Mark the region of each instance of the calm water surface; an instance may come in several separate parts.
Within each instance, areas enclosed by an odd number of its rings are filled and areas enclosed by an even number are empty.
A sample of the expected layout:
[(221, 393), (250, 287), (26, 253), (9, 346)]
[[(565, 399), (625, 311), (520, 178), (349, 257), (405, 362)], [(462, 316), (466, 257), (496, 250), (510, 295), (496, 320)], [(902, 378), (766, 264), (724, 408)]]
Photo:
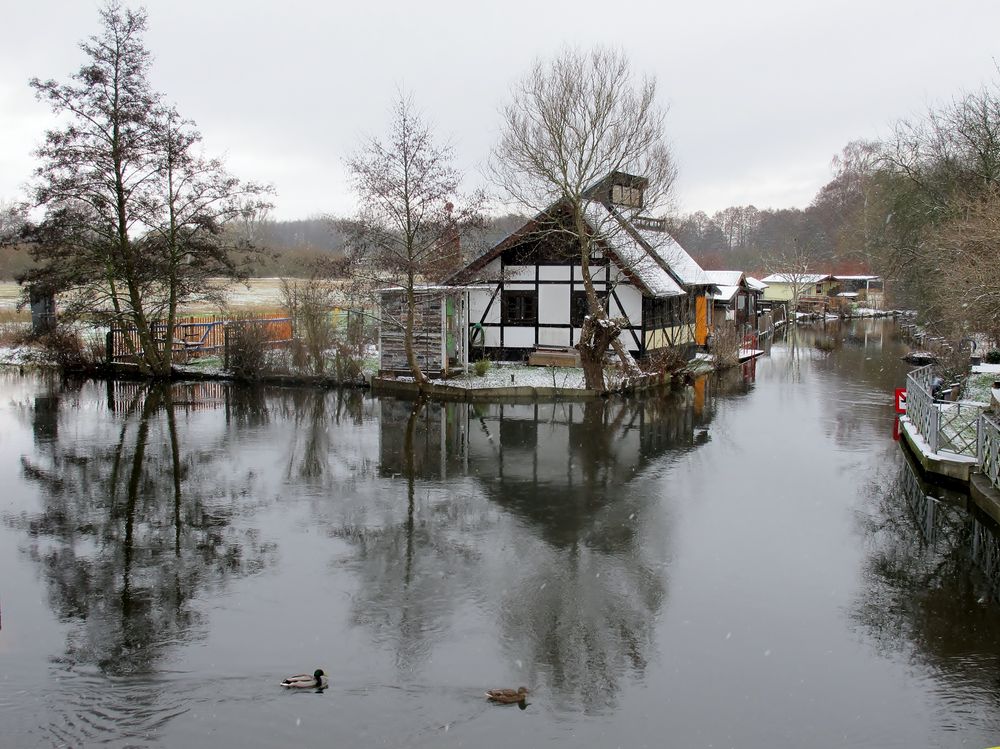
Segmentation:
[[(426, 405), (347, 394), (192, 385), (149, 391), (127, 384), (68, 383), (46, 376), (0, 372), (0, 747), (224, 747), (328, 746), (373, 747), (985, 747), (1000, 743), (1000, 553), (995, 532), (957, 497), (921, 484), (892, 438), (892, 392), (906, 373), (891, 323), (871, 322), (800, 332), (794, 341), (778, 340), (757, 364), (675, 394), (586, 404)], [(332, 675), (327, 691), (290, 693), (277, 686), (282, 677), (318, 667)], [(481, 696), (485, 687), (530, 687), (528, 708), (490, 706)]]

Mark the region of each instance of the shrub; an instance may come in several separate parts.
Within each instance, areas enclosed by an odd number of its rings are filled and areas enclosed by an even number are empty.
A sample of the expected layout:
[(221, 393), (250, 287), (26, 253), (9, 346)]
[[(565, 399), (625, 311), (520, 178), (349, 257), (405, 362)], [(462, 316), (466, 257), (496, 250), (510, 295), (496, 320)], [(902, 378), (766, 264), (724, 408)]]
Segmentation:
[(58, 327), (36, 337), (28, 337), (28, 340), (34, 340), (42, 349), (48, 353), (50, 359), (66, 372), (80, 372), (93, 369), (102, 362), (105, 354), (103, 342), (98, 337), (90, 336), (84, 341), (76, 331)]
[(734, 322), (728, 321), (717, 326), (712, 335), (710, 349), (716, 368), (723, 368), (738, 365), (741, 339)]
[(296, 336), (301, 345), (296, 347), (295, 366), (314, 375), (324, 375), (326, 371), (326, 353), (333, 343), (334, 333), (330, 315), (333, 305), (334, 287), (331, 281), (315, 277), (301, 281), (290, 281), (284, 278), (281, 283), (281, 291), (284, 305), (293, 319)]
[(225, 366), (237, 379), (257, 380), (268, 369), (269, 349), (269, 338), (265, 323), (252, 319), (242, 319), (226, 323), (226, 335)]
[(473, 366), (476, 376), (481, 377), (485, 376), (489, 369), (491, 364), (489, 359), (483, 358), (474, 362)]
[(688, 363), (682, 347), (672, 346), (652, 351), (641, 364), (642, 369), (646, 374), (674, 373), (684, 368)]
[(984, 354), (984, 362), (991, 364), (1000, 364), (1000, 349), (992, 349)]

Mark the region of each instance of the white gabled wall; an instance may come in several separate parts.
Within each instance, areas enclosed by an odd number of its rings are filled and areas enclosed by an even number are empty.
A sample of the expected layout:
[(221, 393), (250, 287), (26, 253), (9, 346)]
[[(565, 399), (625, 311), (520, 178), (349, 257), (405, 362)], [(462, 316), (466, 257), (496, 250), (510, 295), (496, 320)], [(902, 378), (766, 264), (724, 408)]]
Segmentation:
[(514, 266), (506, 266), (505, 271), (507, 281), (528, 281), (533, 283), (535, 279), (535, 266)]
[(538, 323), (543, 324), (565, 324), (569, 321), (570, 298), (570, 287), (568, 283), (561, 284), (541, 284), (539, 288), (538, 311)]
[(571, 266), (566, 265), (554, 266), (547, 266), (543, 265), (539, 267), (539, 279), (545, 281), (569, 281), (571, 277)]
[(642, 296), (638, 289), (631, 285), (621, 284), (615, 288), (615, 295), (623, 308), (620, 312), (612, 300), (610, 313), (611, 317), (627, 316), (629, 320), (634, 327), (640, 327), (642, 323)]
[[(505, 266), (503, 290), (538, 290), (538, 322), (537, 341), (534, 327), (505, 326), (503, 330), (503, 347), (508, 348), (532, 348), (537, 345), (571, 347), (579, 341), (580, 328), (569, 328), (571, 291), (583, 291), (582, 266), (558, 265), (542, 265), (537, 268), (537, 280), (549, 282), (535, 284), (536, 266)], [(475, 323), (482, 319), (485, 324), (485, 344), (487, 348), (497, 348), (501, 346), (500, 326), (502, 293), (496, 293), (496, 285), (486, 288), (469, 290), (469, 323)], [(634, 327), (639, 328), (642, 323), (642, 295), (632, 284), (619, 278), (614, 290), (620, 304), (611, 300), (609, 312), (613, 317), (626, 315)], [(488, 283), (498, 284), (501, 276), (501, 266), (498, 258), (486, 266), (481, 275)], [(604, 267), (594, 265), (591, 269), (595, 287), (598, 291), (606, 290), (608, 273)], [(637, 353), (635, 341), (631, 333), (626, 331), (623, 335), (623, 340), (629, 349)], [(470, 346), (470, 358), (476, 358), (479, 347), (478, 343)], [(549, 325), (567, 326), (560, 328), (542, 327)]]
[(571, 347), (579, 338), (572, 338), (570, 329), (541, 328), (539, 328), (539, 345), (561, 347)]
[[(504, 346), (507, 348), (531, 348), (535, 346), (535, 331), (534, 327), (519, 327), (505, 326), (504, 331)], [(499, 346), (499, 339), (497, 344)]]

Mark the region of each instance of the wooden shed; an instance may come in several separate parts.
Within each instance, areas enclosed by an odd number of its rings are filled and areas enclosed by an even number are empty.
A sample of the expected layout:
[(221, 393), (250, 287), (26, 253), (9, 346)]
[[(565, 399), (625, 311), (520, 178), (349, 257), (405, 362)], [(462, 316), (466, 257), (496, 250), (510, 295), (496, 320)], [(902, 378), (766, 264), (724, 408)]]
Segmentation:
[[(468, 367), (468, 328), (466, 321), (469, 289), (449, 286), (422, 286), (415, 289), (416, 307), (414, 334), (414, 347), (416, 356), (423, 373), (432, 378), (445, 378), (466, 371)], [(380, 290), (381, 321), (379, 339), (380, 364), (379, 375), (408, 375), (410, 371), (406, 356), (404, 342), (404, 326), (407, 294), (405, 288), (395, 287)]]

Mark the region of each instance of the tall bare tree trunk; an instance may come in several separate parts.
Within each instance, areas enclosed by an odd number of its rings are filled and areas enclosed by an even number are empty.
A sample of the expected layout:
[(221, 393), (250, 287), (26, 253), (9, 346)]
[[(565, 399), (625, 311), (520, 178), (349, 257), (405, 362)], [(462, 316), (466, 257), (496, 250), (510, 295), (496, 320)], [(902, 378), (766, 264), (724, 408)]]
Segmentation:
[(421, 368), (414, 349), (414, 336), (416, 312), (416, 302), (414, 288), (413, 274), (411, 272), (407, 289), (407, 304), (404, 339), (404, 345), (407, 362), (415, 381), (422, 390), (425, 386), (429, 384), (429, 380)]

